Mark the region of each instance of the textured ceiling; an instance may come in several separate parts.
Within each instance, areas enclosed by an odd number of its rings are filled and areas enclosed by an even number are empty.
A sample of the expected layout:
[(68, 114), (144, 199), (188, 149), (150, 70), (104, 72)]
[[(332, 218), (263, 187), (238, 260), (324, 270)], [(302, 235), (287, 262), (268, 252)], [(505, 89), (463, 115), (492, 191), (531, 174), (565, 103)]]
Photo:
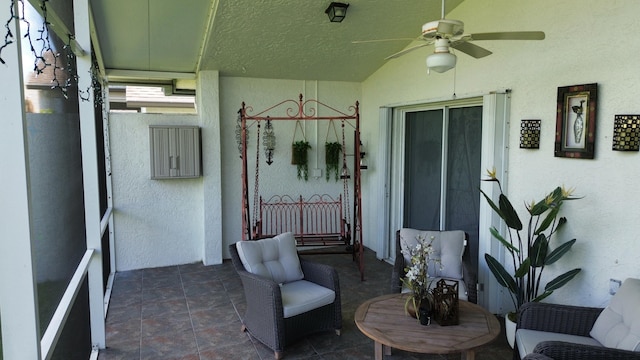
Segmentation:
[[(441, 12), (441, 0), (352, 0), (343, 23), (331, 23), (324, 12), (330, 1), (306, 0), (192, 0), (185, 1), (167, 0), (91, 0), (97, 35), (104, 64), (108, 71), (123, 70), (195, 73), (199, 70), (218, 70), (222, 76), (341, 81), (362, 81), (384, 64), (385, 57), (406, 47), (411, 40), (353, 44), (351, 40), (361, 40), (395, 38), (417, 38), (423, 23), (440, 18)], [(447, 13), (464, 0), (446, 0)], [(427, 55), (431, 48), (427, 47), (423, 52)]]

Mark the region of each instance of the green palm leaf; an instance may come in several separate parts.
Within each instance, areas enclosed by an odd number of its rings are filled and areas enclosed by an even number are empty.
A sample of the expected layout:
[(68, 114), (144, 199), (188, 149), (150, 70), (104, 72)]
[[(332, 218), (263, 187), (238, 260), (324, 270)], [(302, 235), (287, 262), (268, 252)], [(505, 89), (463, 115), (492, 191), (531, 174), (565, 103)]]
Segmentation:
[(553, 222), (556, 218), (560, 209), (559, 205), (556, 207), (552, 208), (543, 221), (535, 231), (533, 235), (537, 235), (546, 230)]
[(548, 282), (545, 287), (545, 291), (553, 291), (563, 286), (576, 276), (581, 270), (580, 268), (576, 268), (565, 273), (561, 275)]
[(545, 260), (547, 256), (548, 250), (548, 242), (545, 234), (539, 234), (534, 242), (530, 251), (529, 257), (531, 258), (531, 267), (540, 267), (545, 265)]
[(566, 252), (568, 252), (573, 245), (576, 241), (575, 237), (574, 239), (571, 240), (564, 243), (555, 249), (550, 253), (549, 254), (545, 260), (545, 265), (549, 265), (552, 264), (562, 257)]
[(521, 278), (528, 274), (531, 263), (530, 257), (527, 257), (522, 263), (519, 267), (514, 274), (516, 278)]
[(506, 240), (498, 231), (495, 227), (490, 227), (490, 232), (494, 238), (495, 238), (501, 242), (503, 246), (504, 246), (513, 254), (514, 252), (517, 253), (519, 252), (519, 249)]
[(488, 254), (485, 254), (485, 259), (489, 268), (500, 285), (508, 289), (511, 293), (517, 294), (518, 290), (517, 285), (515, 281), (509, 274), (502, 265), (495, 258)]
[(484, 191), (480, 190), (480, 191), (485, 198), (487, 202), (498, 215), (502, 218), (504, 218), (500, 210), (496, 204), (490, 199)]
[(504, 194), (500, 194), (499, 199), (499, 203), (500, 211), (504, 220), (508, 227), (517, 230), (522, 230), (523, 226), (521, 222), (517, 213), (509, 200)]
[(533, 302), (538, 302), (544, 299), (550, 295), (551, 295), (553, 291), (545, 291), (544, 293), (538, 296), (531, 300)]

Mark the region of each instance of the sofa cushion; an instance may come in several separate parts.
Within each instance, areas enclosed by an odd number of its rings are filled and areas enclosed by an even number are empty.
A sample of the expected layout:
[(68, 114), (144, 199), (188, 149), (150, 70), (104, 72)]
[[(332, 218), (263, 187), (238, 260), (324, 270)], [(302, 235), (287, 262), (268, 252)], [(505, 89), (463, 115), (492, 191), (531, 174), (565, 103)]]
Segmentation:
[(284, 318), (288, 318), (333, 303), (335, 299), (335, 291), (306, 280), (300, 280), (287, 283), (281, 285), (281, 293), (282, 297)]
[(618, 291), (612, 298), (609, 304), (601, 313), (598, 317), (590, 333), (592, 337), (600, 342), (607, 347), (633, 351), (640, 351), (640, 305), (640, 279), (634, 279), (630, 278), (626, 279)]
[[(415, 247), (418, 241), (418, 237), (423, 237), (428, 241), (432, 240), (432, 244), (434, 251), (432, 255), (433, 260), (439, 259), (441, 262), (440, 266), (433, 264), (429, 264), (428, 272), (431, 277), (441, 277), (459, 280), (463, 278), (463, 271), (462, 258), (465, 247), (465, 235), (464, 231), (454, 230), (456, 231), (425, 231), (406, 228), (400, 229), (400, 241), (401, 249), (404, 250), (408, 247)], [(410, 258), (404, 254), (405, 260), (405, 264), (410, 264)]]
[(286, 283), (303, 279), (304, 275), (301, 268), (297, 252), (295, 238), (291, 232), (281, 234), (273, 238), (264, 239), (253, 241), (240, 241), (236, 243), (238, 254), (245, 269), (251, 273), (269, 278), (278, 283)]
[(532, 353), (536, 345), (541, 342), (548, 341), (561, 341), (586, 345), (603, 346), (597, 341), (590, 337), (565, 334), (525, 329), (517, 329), (515, 337), (520, 358), (524, 358), (528, 354)]

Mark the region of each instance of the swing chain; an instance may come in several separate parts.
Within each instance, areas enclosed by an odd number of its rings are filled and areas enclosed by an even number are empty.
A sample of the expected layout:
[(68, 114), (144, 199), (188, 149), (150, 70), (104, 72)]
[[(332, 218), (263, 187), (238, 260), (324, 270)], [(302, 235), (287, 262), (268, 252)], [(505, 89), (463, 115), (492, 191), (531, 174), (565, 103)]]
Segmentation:
[[(350, 205), (348, 179), (350, 178), (347, 176), (343, 176), (343, 191), (345, 195), (345, 208), (346, 210), (344, 218), (347, 223), (350, 224), (349, 218), (350, 214)], [(345, 129), (345, 121), (343, 118), (341, 122), (342, 138), (342, 145), (343, 165), (343, 169), (347, 168), (346, 157), (346, 152)]]
[(259, 202), (259, 170), (260, 148), (260, 122), (258, 119), (257, 123), (256, 148), (256, 155), (255, 178), (254, 185), (253, 208), (253, 225), (254, 237), (255, 237), (257, 221), (258, 210)]

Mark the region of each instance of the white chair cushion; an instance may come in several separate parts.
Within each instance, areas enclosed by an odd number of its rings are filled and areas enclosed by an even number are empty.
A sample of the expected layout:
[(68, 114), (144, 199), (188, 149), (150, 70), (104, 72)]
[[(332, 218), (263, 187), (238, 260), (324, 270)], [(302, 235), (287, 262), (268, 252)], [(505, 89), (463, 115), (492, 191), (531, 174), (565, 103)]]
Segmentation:
[[(461, 300), (467, 301), (468, 299), (466, 286), (464, 282), (465, 281), (463, 281), (459, 279), (455, 279), (443, 278), (446, 280), (454, 281), (458, 281), (458, 299)], [(444, 279), (440, 277), (436, 277), (438, 278), (433, 278), (433, 280), (431, 284), (430, 285), (430, 289), (434, 288), (439, 280)], [(406, 293), (410, 292), (412, 291), (403, 284), (401, 292)]]
[[(423, 231), (414, 229), (404, 228), (400, 230), (400, 244), (403, 251), (407, 246), (414, 247), (417, 245), (417, 236), (425, 237), (428, 243), (433, 238), (432, 244), (434, 251), (432, 255), (432, 260), (440, 259), (441, 266), (433, 263), (429, 265), (428, 272), (431, 277), (441, 277), (459, 280), (463, 279), (463, 271), (462, 258), (465, 247), (465, 235), (464, 231), (455, 230), (453, 231)], [(405, 255), (405, 263), (407, 266), (411, 263), (409, 257)]]
[(273, 238), (265, 239), (254, 241), (240, 241), (236, 243), (238, 254), (245, 269), (251, 273), (269, 278), (280, 284), (300, 280), (304, 278), (297, 252), (295, 240), (293, 234), (289, 232), (277, 236)]
[(561, 341), (580, 344), (598, 346), (603, 346), (599, 342), (592, 338), (588, 337), (541, 331), (526, 329), (518, 329), (515, 336), (519, 354), (520, 354), (520, 358), (524, 358), (528, 354), (532, 353), (537, 344), (544, 341)]
[(281, 285), (281, 291), (283, 306), (284, 318), (288, 318), (333, 303), (335, 299), (335, 292), (332, 290), (311, 282), (303, 280), (286, 283)]
[(602, 312), (597, 319), (590, 333), (591, 336), (607, 347), (633, 351), (640, 351), (640, 279), (634, 279), (630, 278), (626, 279), (618, 291), (612, 298), (609, 304)]

